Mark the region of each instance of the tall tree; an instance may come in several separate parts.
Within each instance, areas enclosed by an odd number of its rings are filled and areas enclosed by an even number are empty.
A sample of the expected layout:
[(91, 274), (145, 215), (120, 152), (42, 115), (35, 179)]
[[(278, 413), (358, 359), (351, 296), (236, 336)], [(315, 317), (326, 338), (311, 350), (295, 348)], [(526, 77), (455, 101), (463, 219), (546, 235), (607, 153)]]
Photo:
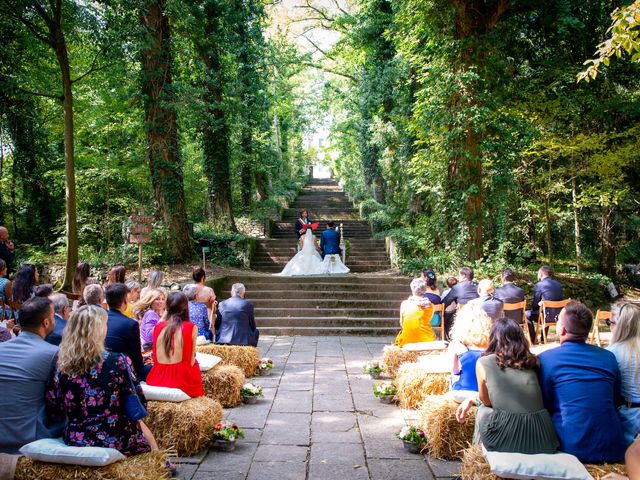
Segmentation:
[(161, 218), (169, 229), (172, 255), (177, 260), (189, 260), (193, 254), (193, 247), (187, 223), (182, 168), (179, 148), (175, 94), (172, 82), (172, 64), (173, 60), (169, 17), (164, 0), (149, 0), (144, 3), (141, 15), (142, 23), (146, 37), (141, 56), (142, 91), (144, 95), (144, 110), (147, 157), (151, 174), (152, 186), (156, 208), (156, 215)]

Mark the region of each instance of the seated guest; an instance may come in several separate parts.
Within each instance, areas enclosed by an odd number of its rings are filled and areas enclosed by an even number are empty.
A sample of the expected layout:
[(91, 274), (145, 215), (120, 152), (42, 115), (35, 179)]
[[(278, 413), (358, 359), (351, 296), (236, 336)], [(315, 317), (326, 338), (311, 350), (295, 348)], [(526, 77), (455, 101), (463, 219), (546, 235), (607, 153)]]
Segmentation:
[(213, 333), (211, 332), (207, 309), (204, 303), (195, 300), (198, 292), (198, 287), (194, 284), (188, 284), (183, 288), (183, 292), (186, 296), (189, 302), (189, 319), (198, 328), (198, 336), (201, 336), (209, 342), (213, 340)]
[[(564, 299), (563, 290), (561, 284), (552, 278), (552, 269), (548, 266), (542, 266), (538, 271), (538, 281), (534, 286), (534, 295), (532, 309), (529, 315), (528, 320), (530, 335), (535, 344), (536, 338), (535, 334), (540, 308), (539, 303), (544, 300), (553, 301), (559, 301)], [(546, 321), (551, 323), (555, 322), (559, 313), (560, 309), (547, 309), (547, 316)]]
[(143, 351), (151, 350), (153, 340), (153, 330), (156, 324), (159, 322), (165, 311), (165, 293), (161, 290), (153, 289), (147, 291), (142, 295), (140, 300), (134, 304), (133, 309), (135, 317), (140, 325), (140, 339)]
[(55, 293), (48, 298), (52, 303), (54, 310), (55, 327), (52, 333), (48, 335), (45, 339), (48, 343), (58, 346), (61, 341), (63, 332), (66, 326), (69, 317), (71, 313), (71, 307), (69, 306), (69, 302), (65, 294), (59, 293)]
[(117, 265), (112, 267), (108, 274), (106, 282), (104, 286), (105, 291), (110, 284), (120, 283), (124, 284), (126, 280), (126, 269), (124, 265)]
[(104, 339), (107, 332), (107, 313), (100, 307), (90, 305), (81, 307), (71, 315), (61, 344), (56, 370), (46, 395), (47, 413), (52, 419), (67, 418), (67, 424), (63, 432), (63, 439), (66, 445), (82, 447), (87, 446), (114, 448), (128, 456), (144, 453), (157, 448), (153, 435), (141, 420), (135, 421), (128, 418), (124, 405), (126, 396), (135, 392), (147, 404), (128, 357), (119, 353), (107, 352), (104, 347)]
[(474, 272), (470, 267), (462, 267), (459, 272), (460, 279), (459, 283), (455, 284), (443, 299), (442, 302), (448, 307), (452, 302), (456, 302), (459, 306), (467, 304), (473, 299), (478, 298), (477, 283), (473, 281)]
[[(437, 278), (433, 269), (429, 268), (423, 270), (420, 278), (426, 283), (425, 298), (428, 298), (433, 305), (438, 305), (442, 303), (439, 289), (437, 287)], [(434, 313), (431, 320), (431, 325), (438, 328), (441, 324), (442, 320), (439, 313)]]
[[(454, 316), (457, 310), (457, 303), (454, 301), (445, 307), (445, 335), (447, 339), (453, 322)], [(441, 298), (445, 298), (451, 290), (458, 282), (457, 278), (453, 277), (448, 277), (446, 281), (447, 288), (445, 288), (441, 295)]]
[(468, 399), (459, 406), (456, 415), (462, 424), (470, 407), (474, 403), (479, 405), (475, 424), (474, 443), (481, 442), (488, 451), (510, 452), (528, 454), (555, 453), (559, 444), (556, 433), (548, 411), (544, 408), (543, 397), (537, 377), (538, 361), (535, 355), (530, 352), (527, 340), (520, 326), (512, 320), (503, 318), (494, 321), (490, 333), (488, 346), (483, 357), (478, 360), (476, 368), (479, 391), (479, 399)]
[(140, 340), (140, 330), (138, 322), (126, 316), (124, 312), (127, 306), (127, 297), (128, 291), (126, 286), (121, 283), (113, 283), (106, 288), (106, 301), (109, 308), (108, 312), (107, 333), (104, 343), (106, 349), (111, 352), (124, 354), (129, 358), (134, 368), (137, 377), (144, 380), (147, 372), (143, 372), (143, 364)]
[(141, 292), (141, 287), (140, 283), (134, 280), (130, 280), (125, 283), (128, 290), (127, 299), (127, 308), (124, 313), (126, 315), (130, 318), (134, 319), (133, 304), (139, 300)]
[(425, 282), (418, 277), (411, 282), (410, 286), (412, 294), (408, 299), (402, 302), (400, 312), (400, 325), (402, 330), (399, 332), (395, 340), (395, 344), (401, 347), (408, 343), (429, 342), (437, 340), (431, 326), (431, 319), (433, 315), (433, 307), (429, 299), (425, 298), (426, 286)]
[(53, 294), (54, 292), (53, 285), (51, 284), (43, 284), (35, 286), (34, 291), (34, 296), (47, 298)]
[(476, 363), (487, 347), (489, 339), (489, 333), (493, 322), (481, 307), (470, 302), (467, 306), (463, 307), (457, 317), (455, 324), (452, 328), (450, 337), (451, 341), (448, 348), (452, 358), (452, 373), (454, 377), (454, 383), (452, 383), (452, 390), (478, 392), (478, 386), (476, 374)]
[(615, 355), (621, 375), (621, 390), (623, 403), (618, 409), (627, 444), (631, 444), (640, 430), (640, 386), (638, 382), (640, 373), (640, 305), (631, 303), (616, 305), (612, 310), (613, 315), (610, 323), (612, 334), (611, 345), (607, 348)]
[(148, 277), (147, 286), (141, 289), (140, 297), (145, 296), (146, 292), (152, 290), (161, 290), (164, 294), (164, 289), (162, 288), (162, 284), (164, 277), (164, 275), (162, 271), (155, 269), (150, 271)]
[(482, 279), (478, 285), (478, 298), (475, 299), (469, 302), (469, 304), (478, 304), (488, 315), (494, 321), (504, 316), (503, 305), (502, 301), (494, 297), (493, 293), (494, 291), (494, 285), (492, 280), (488, 279)]
[(182, 292), (174, 292), (168, 295), (166, 317), (153, 328), (153, 358), (154, 364), (147, 378), (147, 383), (151, 385), (178, 388), (191, 397), (198, 397), (204, 395), (200, 370), (199, 366), (195, 358), (196, 348), (197, 328), (189, 320), (188, 300)]
[(593, 321), (591, 311), (580, 302), (572, 301), (561, 311), (557, 328), (561, 344), (559, 348), (552, 349), (539, 354), (540, 366), (539, 378), (546, 408), (550, 413), (560, 441), (560, 450), (574, 455), (584, 463), (617, 462), (623, 458), (627, 444), (624, 439), (623, 429), (617, 413), (617, 406), (620, 399), (620, 374), (615, 355), (608, 351), (586, 343)]
[(102, 306), (104, 301), (104, 292), (102, 287), (98, 284), (90, 284), (85, 287), (83, 294), (84, 304), (87, 305)]
[[(494, 290), (494, 297), (500, 300), (505, 304), (519, 303), (525, 300), (525, 291), (514, 284), (515, 274), (512, 269), (507, 267), (502, 270), (501, 275), (501, 280), (502, 286)], [(523, 322), (522, 314), (521, 311), (504, 311), (504, 316), (513, 320), (519, 323)]]
[(55, 322), (53, 307), (49, 299), (38, 297), (23, 302), (20, 311), (21, 333), (16, 339), (0, 344), (0, 383), (2, 390), (0, 397), (0, 452), (7, 453), (16, 453), (22, 446), (35, 440), (60, 436), (62, 425), (48, 422), (45, 411), (45, 391), (55, 367), (58, 347), (45, 342), (45, 338), (53, 331)]
[(4, 260), (0, 259), (0, 300), (6, 302), (12, 298), (11, 293), (11, 289), (12, 283), (7, 277), (7, 266)]
[(216, 296), (213, 289), (205, 285), (206, 277), (205, 269), (201, 266), (193, 266), (192, 277), (197, 287), (197, 294), (195, 300), (204, 304), (206, 307), (210, 316), (215, 304)]
[(39, 279), (39, 274), (34, 264), (24, 264), (17, 272), (12, 288), (12, 293), (13, 301), (20, 303), (22, 303), (34, 296), (35, 287), (38, 283)]
[(254, 306), (249, 301), (245, 300), (245, 286), (241, 283), (237, 283), (232, 285), (230, 298), (220, 303), (215, 323), (215, 337), (216, 343), (224, 344), (257, 346), (259, 338), (259, 331), (257, 328), (254, 315)]
[(72, 307), (72, 311), (86, 304), (83, 297), (84, 290), (87, 285), (93, 284), (97, 284), (98, 282), (95, 278), (90, 276), (90, 265), (86, 262), (79, 262), (76, 267), (76, 271), (72, 280), (72, 293), (80, 296), (79, 300), (74, 300)]

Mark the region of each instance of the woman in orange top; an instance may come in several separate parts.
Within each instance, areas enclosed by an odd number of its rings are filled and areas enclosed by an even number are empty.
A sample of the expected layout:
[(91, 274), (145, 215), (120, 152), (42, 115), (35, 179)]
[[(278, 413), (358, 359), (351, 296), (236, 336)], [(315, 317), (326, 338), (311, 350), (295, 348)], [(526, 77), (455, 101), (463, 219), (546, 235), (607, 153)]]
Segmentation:
[(428, 298), (425, 298), (426, 284), (422, 279), (417, 278), (412, 281), (410, 287), (413, 295), (401, 303), (400, 324), (402, 329), (396, 338), (395, 344), (401, 347), (406, 344), (412, 343), (436, 341), (436, 337), (431, 327), (430, 322), (433, 315), (433, 306)]
[(150, 385), (178, 388), (191, 397), (198, 397), (204, 395), (199, 365), (195, 358), (195, 348), (198, 331), (196, 326), (189, 321), (188, 300), (182, 291), (169, 294), (166, 304), (166, 313), (162, 321), (155, 326), (153, 332), (153, 356), (154, 364), (145, 381)]

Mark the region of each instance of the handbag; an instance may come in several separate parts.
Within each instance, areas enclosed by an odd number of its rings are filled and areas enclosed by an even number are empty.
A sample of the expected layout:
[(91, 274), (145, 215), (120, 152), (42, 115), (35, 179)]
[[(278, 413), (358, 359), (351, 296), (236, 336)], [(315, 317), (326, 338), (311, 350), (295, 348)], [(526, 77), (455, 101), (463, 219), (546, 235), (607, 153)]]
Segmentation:
[(125, 364), (132, 392), (125, 397), (124, 406), (127, 417), (133, 421), (137, 421), (147, 416), (148, 413), (136, 391), (136, 389), (129, 366), (125, 359)]

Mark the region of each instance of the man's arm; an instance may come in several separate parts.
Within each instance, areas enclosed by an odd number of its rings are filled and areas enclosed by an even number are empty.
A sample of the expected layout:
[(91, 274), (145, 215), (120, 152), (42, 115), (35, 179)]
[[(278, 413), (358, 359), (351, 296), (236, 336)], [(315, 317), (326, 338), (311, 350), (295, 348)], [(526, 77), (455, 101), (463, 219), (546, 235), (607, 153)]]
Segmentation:
[(324, 250), (325, 240), (325, 236), (324, 231), (322, 235), (321, 234), (320, 245), (320, 249), (323, 250)]
[(542, 299), (542, 294), (541, 289), (538, 282), (534, 286), (534, 295), (533, 299), (532, 312), (537, 313), (539, 312), (539, 304)]
[(143, 361), (141, 351), (142, 350), (141, 345), (139, 325), (138, 323), (134, 321), (130, 331), (130, 337), (127, 343), (128, 355), (131, 360), (133, 366), (137, 377), (141, 379), (141, 375), (143, 367)]
[(252, 331), (255, 331), (257, 327), (255, 320), (254, 313), (254, 307), (252, 303), (248, 302), (247, 303), (247, 311), (249, 323), (249, 325)]
[(442, 302), (445, 306), (445, 308), (455, 301), (457, 301), (457, 288), (455, 288), (459, 285), (454, 285), (442, 301)]
[(551, 413), (553, 413), (553, 379), (551, 375), (553, 368), (547, 363), (543, 361), (544, 352), (539, 358), (540, 360), (540, 366), (538, 374), (539, 382), (545, 408)]

